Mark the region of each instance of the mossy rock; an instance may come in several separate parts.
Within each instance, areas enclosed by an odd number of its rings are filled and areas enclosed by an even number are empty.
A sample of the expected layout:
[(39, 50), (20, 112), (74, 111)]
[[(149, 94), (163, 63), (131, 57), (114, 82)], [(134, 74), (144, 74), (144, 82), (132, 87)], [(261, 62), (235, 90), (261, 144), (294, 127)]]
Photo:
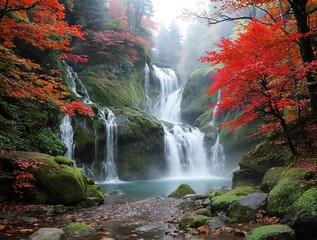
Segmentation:
[(242, 199), (248, 195), (254, 193), (255, 191), (255, 189), (251, 187), (247, 186), (240, 186), (222, 195), (218, 196), (215, 197), (211, 199), (212, 202), (211, 207), (212, 211), (220, 211), (222, 210), (227, 211), (231, 204), (232, 204)]
[(282, 217), (286, 212), (298, 198), (302, 195), (303, 191), (302, 187), (301, 186), (301, 181), (297, 178), (293, 178), (285, 177), (287, 178), (282, 178), (273, 188), (269, 193), (268, 202), (268, 213), (272, 216)]
[(210, 210), (206, 208), (202, 208), (204, 209), (200, 209), (196, 211), (195, 215), (201, 215), (205, 216), (210, 217), (212, 216)]
[(182, 197), (188, 194), (196, 194), (196, 192), (187, 184), (181, 184), (177, 189), (167, 196), (169, 197), (173, 197), (175, 198)]
[(95, 229), (85, 224), (81, 223), (72, 223), (70, 224), (64, 228), (65, 233), (69, 236), (76, 237), (84, 236), (91, 233), (95, 231)]
[(73, 167), (74, 165), (74, 161), (66, 157), (60, 156), (58, 156), (54, 158), (54, 160), (57, 164), (61, 165), (62, 164)]
[(198, 203), (196, 201), (190, 200), (186, 200), (182, 201), (179, 205), (179, 208), (184, 211), (190, 211), (194, 209), (194, 208), (198, 206)]
[[(204, 66), (190, 74), (185, 84), (182, 92), (181, 113), (182, 119), (191, 124), (193, 124), (196, 119), (205, 112), (208, 107), (211, 103), (211, 99), (206, 97), (207, 91), (213, 81), (210, 77), (211, 73), (215, 73), (213, 69), (209, 66)], [(216, 99), (216, 95), (214, 98)]]
[(298, 198), (294, 204), (294, 205), (296, 208), (297, 212), (310, 212), (313, 214), (317, 215), (317, 188), (313, 188), (306, 191)]
[(209, 194), (209, 199), (211, 200), (215, 197), (220, 196), (224, 194), (224, 192), (217, 190), (214, 191)]
[(181, 220), (179, 224), (180, 229), (182, 229), (184, 230), (188, 228), (196, 228), (204, 225), (207, 221), (212, 219), (213, 218), (202, 215), (195, 215), (187, 217), (186, 217), (182, 219)]
[(36, 157), (39, 163), (39, 168), (33, 169), (35, 168), (29, 170), (35, 176), (35, 188), (31, 189), (27, 194), (29, 201), (37, 203), (64, 204), (62, 205), (75, 205), (84, 201), (86, 197), (97, 197), (102, 203), (105, 198), (104, 194), (101, 188), (92, 182), (84, 175), (80, 169), (64, 164), (58, 164), (55, 157), (47, 156)]
[(270, 225), (258, 227), (254, 229), (246, 235), (245, 240), (278, 240), (296, 240), (296, 238), (295, 231), (287, 225), (282, 225), (279, 224), (275, 225)]

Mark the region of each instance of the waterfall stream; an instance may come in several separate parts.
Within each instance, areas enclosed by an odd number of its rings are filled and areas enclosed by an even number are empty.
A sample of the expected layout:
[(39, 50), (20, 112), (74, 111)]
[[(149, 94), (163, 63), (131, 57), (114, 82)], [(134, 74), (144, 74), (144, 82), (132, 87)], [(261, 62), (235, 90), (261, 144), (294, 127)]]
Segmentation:
[[(91, 165), (81, 164), (81, 166), (85, 174), (95, 180), (100, 181), (118, 181), (118, 176), (115, 163), (117, 134), (117, 126), (115, 122), (115, 116), (113, 112), (107, 108), (103, 109), (99, 109), (98, 118), (103, 121), (105, 128), (106, 136), (105, 153), (101, 163), (98, 159), (98, 155), (97, 151), (99, 147), (99, 140), (95, 131), (94, 160)], [(65, 154), (65, 156), (74, 160), (77, 167), (76, 159), (74, 159), (74, 149), (75, 147), (73, 138), (74, 132), (71, 122), (71, 117), (66, 115), (63, 118), (60, 125), (60, 133), (61, 139), (67, 147), (67, 151)], [(90, 99), (87, 89), (85, 88), (77, 74), (67, 63), (63, 61), (63, 63), (67, 72), (67, 78), (71, 89), (77, 97), (83, 98), (84, 103), (89, 104), (93, 103)], [(106, 118), (106, 112), (108, 113)]]
[[(150, 86), (149, 83), (150, 75), (145, 76), (145, 92), (148, 98), (152, 101), (148, 101), (152, 104), (151, 113), (159, 119), (170, 123), (164, 123), (165, 139), (165, 159), (168, 165), (168, 172), (169, 176), (180, 177), (207, 177), (213, 174), (219, 174), (223, 168), (225, 159), (223, 153), (223, 148), (220, 142), (220, 137), (218, 133), (215, 145), (210, 149), (205, 145), (204, 134), (197, 128), (182, 124), (180, 112), (181, 108), (182, 94), (182, 87), (173, 69), (165, 68), (159, 68), (153, 65), (155, 78), (155, 82), (152, 87), (156, 87), (154, 92), (159, 92), (158, 97), (153, 97), (153, 100), (148, 96)], [(216, 118), (215, 113), (210, 123), (215, 124)], [(150, 74), (149, 70), (146, 70), (144, 74)], [(214, 111), (217, 111), (218, 108), (216, 104)], [(150, 68), (146, 65), (144, 69), (148, 69)]]

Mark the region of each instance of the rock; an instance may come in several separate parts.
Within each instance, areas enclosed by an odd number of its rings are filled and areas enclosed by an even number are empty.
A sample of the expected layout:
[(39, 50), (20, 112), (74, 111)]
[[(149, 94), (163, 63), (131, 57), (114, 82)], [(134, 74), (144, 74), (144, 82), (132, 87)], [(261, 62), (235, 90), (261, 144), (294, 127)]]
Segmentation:
[(66, 240), (66, 235), (64, 231), (60, 229), (56, 228), (40, 228), (33, 234), (29, 237), (29, 240)]
[(137, 231), (141, 232), (145, 232), (152, 231), (152, 230), (160, 228), (162, 226), (156, 225), (144, 225), (146, 226), (142, 226), (135, 229)]
[(54, 213), (59, 214), (67, 212), (66, 211), (66, 210), (65, 206), (61, 205), (57, 205), (55, 206), (54, 207)]
[(85, 199), (86, 207), (92, 207), (99, 206), (101, 204), (99, 199), (95, 197), (88, 197)]
[(180, 229), (182, 229), (184, 230), (188, 228), (196, 228), (204, 225), (207, 221), (211, 219), (211, 217), (209, 217), (201, 215), (194, 215), (192, 216), (186, 217), (182, 219), (181, 220), (179, 224)]
[(29, 171), (35, 175), (35, 188), (31, 189), (26, 195), (29, 201), (33, 203), (47, 203), (52, 204), (75, 205), (84, 201), (86, 197), (96, 197), (103, 201), (105, 197), (102, 189), (98, 186), (91, 183), (88, 178), (84, 175), (80, 169), (64, 164), (59, 165), (55, 160), (61, 157), (44, 156), (35, 158), (41, 163), (39, 168), (30, 168)]
[(42, 206), (38, 207), (34, 209), (30, 209), (28, 212), (31, 214), (50, 214), (54, 212), (54, 209), (49, 207), (40, 207)]
[(201, 215), (209, 217), (211, 217), (211, 213), (210, 210), (209, 210), (205, 208), (201, 209), (200, 209), (196, 211), (195, 215)]
[(66, 232), (67, 236), (76, 237), (81, 237), (89, 234), (95, 231), (95, 229), (85, 224), (81, 223), (72, 223), (70, 224), (64, 228), (65, 234)]
[(245, 185), (253, 186), (260, 185), (262, 181), (264, 175), (270, 168), (283, 166), (292, 158), (292, 154), (287, 148), (283, 148), (271, 142), (265, 141), (260, 144), (253, 150), (244, 155), (242, 159), (239, 164), (240, 166), (240, 170), (233, 173), (233, 177), (232, 186), (234, 188), (238, 186)]
[[(212, 192), (211, 192), (208, 197), (209, 197), (210, 200), (213, 199), (213, 198), (224, 194), (224, 192), (217, 190)], [(230, 191), (230, 190), (231, 189), (227, 190)]]
[(189, 199), (194, 201), (199, 200), (205, 199), (208, 198), (208, 195), (204, 194), (188, 194), (183, 197), (185, 199)]
[(214, 197), (211, 199), (212, 205), (211, 203), (211, 208), (212, 212), (221, 211), (221, 210), (226, 211), (227, 211), (230, 205), (242, 199), (248, 195), (256, 191), (251, 187), (248, 187), (242, 186), (237, 188), (236, 188), (222, 195)]
[(189, 211), (193, 210), (197, 205), (198, 207), (198, 203), (194, 201), (190, 200), (186, 200), (182, 201), (179, 205), (179, 208), (184, 211)]
[(303, 193), (302, 180), (306, 172), (307, 171), (295, 169), (297, 170), (293, 171), (292, 169), (284, 173), (281, 179), (273, 188), (269, 193), (268, 202), (268, 213), (273, 216), (282, 217), (292, 205)]
[(201, 202), (202, 207), (206, 208), (211, 206), (211, 201), (208, 199), (206, 199)]
[(19, 221), (23, 222), (27, 224), (33, 224), (38, 222), (40, 221), (36, 218), (34, 217), (24, 216), (20, 216), (22, 217), (18, 217)]
[(238, 201), (234, 203), (229, 207), (228, 211), (228, 215), (231, 220), (231, 222), (248, 222), (251, 220), (255, 220), (256, 218), (256, 214), (257, 214), (259, 210), (266, 208), (268, 195), (267, 193), (253, 193)]
[(125, 194), (124, 191), (123, 191), (119, 189), (113, 189), (109, 191), (108, 194), (108, 195), (113, 196), (121, 196)]
[(295, 202), (293, 206), (294, 213), (292, 214), (294, 217), (290, 223), (290, 226), (295, 230), (296, 234), (298, 240), (317, 239), (317, 233), (316, 228), (317, 230), (317, 188), (313, 188), (304, 192), (302, 196)]
[(185, 184), (181, 184), (177, 189), (167, 196), (169, 197), (173, 197), (177, 198), (178, 197), (182, 197), (189, 194), (196, 194), (196, 193), (189, 185)]
[(212, 219), (207, 221), (205, 224), (205, 225), (214, 230), (217, 229), (221, 228), (226, 226), (226, 225), (222, 220), (217, 217), (216, 217)]
[(289, 227), (285, 225), (281, 225), (280, 224), (276, 225), (269, 225), (258, 227), (254, 229), (246, 235), (245, 240), (296, 240), (295, 231), (293, 230)]

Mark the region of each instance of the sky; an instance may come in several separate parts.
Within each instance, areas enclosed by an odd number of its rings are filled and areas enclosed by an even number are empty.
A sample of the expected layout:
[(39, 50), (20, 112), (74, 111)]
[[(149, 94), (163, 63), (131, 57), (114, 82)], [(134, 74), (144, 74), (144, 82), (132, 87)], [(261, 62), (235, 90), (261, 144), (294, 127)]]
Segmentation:
[[(199, 0), (152, 0), (152, 2), (154, 9), (154, 21), (158, 22), (159, 23), (163, 22), (166, 27), (168, 27), (173, 18), (175, 18), (181, 15), (183, 11), (183, 8), (192, 8), (190, 9), (196, 8), (196, 4)], [(186, 26), (188, 23), (178, 18), (176, 20), (179, 26), (182, 30), (182, 32), (186, 30)]]

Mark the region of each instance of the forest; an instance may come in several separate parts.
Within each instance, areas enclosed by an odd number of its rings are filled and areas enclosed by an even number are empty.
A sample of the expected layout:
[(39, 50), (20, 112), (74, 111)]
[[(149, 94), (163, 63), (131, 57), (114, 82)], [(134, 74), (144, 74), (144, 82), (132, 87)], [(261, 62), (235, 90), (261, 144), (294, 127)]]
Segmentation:
[(317, 6), (317, 0), (197, 0), (171, 2), (154, 0), (0, 0), (0, 239), (229, 239), (264, 240), (268, 239), (313, 240), (317, 238)]

